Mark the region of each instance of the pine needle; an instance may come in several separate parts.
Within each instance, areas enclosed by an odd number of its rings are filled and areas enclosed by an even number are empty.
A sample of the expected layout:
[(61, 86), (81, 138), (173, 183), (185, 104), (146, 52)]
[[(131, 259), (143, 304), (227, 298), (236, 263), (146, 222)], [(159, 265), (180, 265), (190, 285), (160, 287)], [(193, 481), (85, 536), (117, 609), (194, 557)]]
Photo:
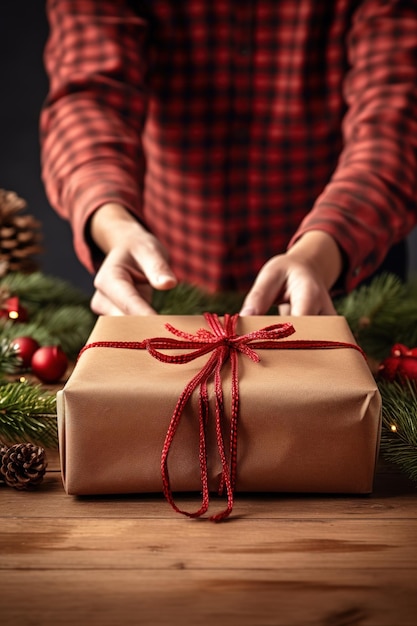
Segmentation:
[(417, 481), (417, 382), (408, 380), (391, 382), (381, 381), (379, 385), (382, 399), (382, 421), (381, 452), (387, 461), (393, 462), (403, 469), (412, 480)]
[(206, 312), (214, 312), (220, 315), (227, 313), (232, 314), (238, 312), (243, 301), (243, 296), (233, 293), (209, 294), (198, 288), (184, 283), (181, 283), (172, 289), (167, 291), (155, 291), (153, 295), (153, 300), (152, 305), (159, 314), (166, 315), (200, 315)]
[(336, 303), (338, 313), (345, 316), (352, 331), (357, 341), (370, 358), (381, 360), (388, 356), (393, 343), (403, 343), (410, 347), (417, 345), (417, 294), (415, 284), (403, 284), (398, 277), (390, 274), (383, 274), (378, 276), (368, 285), (360, 287), (344, 298)]
[(2, 337), (4, 338), (0, 338), (0, 379), (7, 374), (12, 374), (18, 370), (20, 366), (21, 362), (15, 350), (11, 346), (9, 339)]
[(0, 439), (5, 443), (12, 443), (28, 441), (47, 447), (56, 447), (57, 443), (56, 408), (56, 397), (42, 389), (40, 385), (33, 385), (27, 382), (3, 382), (0, 386)]
[[(83, 297), (76, 290), (69, 288), (66, 282), (49, 277), (45, 277), (39, 273), (28, 275), (21, 275), (16, 273), (8, 275), (1, 281), (0, 285), (19, 297), (28, 311), (28, 322), (18, 322), (7, 319), (0, 319), (0, 338), (6, 343), (19, 336), (29, 336), (38, 341), (39, 345), (60, 345), (70, 359), (75, 358), (87, 339), (94, 325), (96, 317), (91, 311), (87, 302), (83, 302)], [(0, 359), (0, 372), (5, 370), (1, 370), (1, 356)], [(70, 301), (73, 296), (75, 301)]]
[(79, 304), (88, 305), (88, 298), (83, 292), (76, 288), (70, 283), (60, 278), (46, 275), (41, 272), (35, 272), (27, 274), (16, 272), (6, 274), (1, 280), (2, 287), (6, 288), (14, 295), (20, 298), (30, 310), (34, 304), (36, 308), (42, 305), (48, 304), (63, 305), (70, 305)]

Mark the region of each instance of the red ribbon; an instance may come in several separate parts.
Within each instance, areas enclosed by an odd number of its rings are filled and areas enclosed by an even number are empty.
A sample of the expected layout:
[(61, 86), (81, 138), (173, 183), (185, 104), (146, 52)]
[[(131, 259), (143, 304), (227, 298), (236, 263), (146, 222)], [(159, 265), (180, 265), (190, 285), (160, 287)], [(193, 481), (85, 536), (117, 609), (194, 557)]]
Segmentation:
[[(356, 349), (365, 357), (361, 348), (355, 344), (335, 341), (303, 340), (294, 340), (280, 341), (295, 332), (293, 325), (289, 323), (274, 324), (243, 335), (236, 335), (236, 327), (239, 316), (226, 314), (222, 325), (218, 315), (205, 312), (204, 317), (211, 330), (200, 329), (194, 334), (179, 330), (168, 324), (164, 325), (168, 331), (180, 338), (158, 337), (135, 342), (101, 341), (89, 343), (81, 350), (80, 355), (86, 350), (95, 347), (108, 347), (130, 349), (146, 349), (151, 356), (165, 363), (184, 364), (211, 352), (210, 357), (204, 366), (188, 383), (178, 399), (166, 434), (161, 457), (161, 470), (164, 495), (174, 510), (189, 517), (194, 518), (204, 515), (209, 507), (209, 491), (207, 466), (206, 427), (209, 416), (209, 403), (207, 385), (210, 378), (214, 377), (215, 399), (215, 426), (218, 451), (222, 468), (219, 490), (219, 496), (225, 491), (227, 498), (227, 508), (209, 518), (213, 521), (221, 521), (232, 513), (237, 469), (237, 432), (239, 409), (238, 354), (243, 354), (255, 362), (260, 362), (260, 357), (254, 349), (326, 349), (345, 348)], [(175, 503), (171, 488), (168, 467), (169, 452), (185, 406), (198, 386), (200, 387), (199, 396), (199, 457), (202, 493), (201, 507), (193, 513), (180, 509)], [(229, 444), (229, 450), (227, 456), (223, 435), (224, 407), (221, 377), (221, 370), (224, 364), (230, 358), (231, 365), (231, 410)], [(170, 355), (159, 350), (180, 348), (193, 351), (182, 354)]]

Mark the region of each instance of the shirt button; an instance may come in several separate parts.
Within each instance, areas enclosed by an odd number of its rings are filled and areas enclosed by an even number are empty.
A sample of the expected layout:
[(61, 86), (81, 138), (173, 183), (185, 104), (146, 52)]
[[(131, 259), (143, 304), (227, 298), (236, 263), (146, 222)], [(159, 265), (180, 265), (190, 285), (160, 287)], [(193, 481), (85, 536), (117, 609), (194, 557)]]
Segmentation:
[(356, 277), (359, 276), (360, 273), (362, 269), (361, 266), (356, 267), (353, 271), (353, 275)]

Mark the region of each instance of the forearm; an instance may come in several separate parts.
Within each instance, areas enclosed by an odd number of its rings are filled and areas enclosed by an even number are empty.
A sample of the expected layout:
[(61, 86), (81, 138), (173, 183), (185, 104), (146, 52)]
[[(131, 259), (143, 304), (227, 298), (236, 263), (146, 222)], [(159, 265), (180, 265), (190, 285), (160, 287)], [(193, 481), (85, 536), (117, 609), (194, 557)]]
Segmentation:
[(417, 219), (417, 67), (415, 61), (417, 50), (417, 10), (407, 3), (368, 1), (363, 1), (355, 16), (348, 42), (349, 58), (351, 65), (345, 85), (345, 94), (348, 108), (343, 127), (344, 135), (344, 148), (333, 176), (296, 234), (293, 242), (310, 230), (324, 230), (337, 241), (346, 258), (345, 286), (349, 291), (379, 266), (390, 247), (409, 233)]
[(131, 11), (129, 3), (122, 0), (117, 3), (107, 0), (85, 0), (82, 4), (71, 0), (47, 3), (47, 11), (50, 24), (50, 33), (45, 52), (46, 69), (50, 79), (50, 89), (41, 117), (42, 174), (49, 200), (58, 213), (72, 224), (76, 251), (83, 263), (92, 271), (94, 264), (84, 238), (88, 221), (97, 208), (106, 203), (115, 202), (127, 207), (131, 212), (140, 215), (144, 163), (141, 144), (141, 135), (146, 109), (145, 66), (143, 44), (146, 34), (146, 24)]

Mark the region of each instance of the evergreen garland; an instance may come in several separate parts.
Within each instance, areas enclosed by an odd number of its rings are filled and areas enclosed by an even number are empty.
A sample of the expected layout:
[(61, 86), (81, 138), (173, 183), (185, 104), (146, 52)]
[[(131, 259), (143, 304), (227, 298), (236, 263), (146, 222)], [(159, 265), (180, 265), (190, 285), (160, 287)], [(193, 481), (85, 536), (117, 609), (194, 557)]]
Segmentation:
[(62, 307), (50, 304), (31, 314), (28, 322), (18, 323), (7, 321), (0, 325), (0, 332), (3, 337), (7, 337), (9, 341), (19, 336), (30, 336), (37, 340), (40, 345), (59, 345), (70, 359), (75, 359), (92, 329), (94, 318), (86, 306), (65, 304)]
[(57, 446), (56, 409), (56, 400), (55, 395), (43, 390), (40, 385), (35, 385), (28, 382), (13, 382), (1, 381), (0, 386), (0, 440), (4, 443), (15, 443), (30, 441), (51, 448)]
[(211, 312), (222, 316), (226, 313), (233, 314), (239, 311), (243, 302), (244, 296), (236, 293), (231, 293), (209, 294), (191, 285), (180, 283), (173, 289), (166, 291), (155, 291), (153, 295), (152, 307), (161, 315), (201, 315), (205, 312)]
[(385, 459), (398, 465), (413, 481), (417, 481), (417, 387), (415, 381), (406, 380), (390, 382), (380, 381), (379, 386), (383, 403), (382, 418), (381, 452)]
[[(16, 336), (29, 335), (44, 345), (58, 342), (70, 358), (74, 358), (85, 343), (95, 322), (95, 316), (90, 312), (88, 298), (65, 281), (36, 272), (28, 275), (12, 273), (0, 279), (0, 291), (18, 296), (28, 312), (28, 321), (20, 323), (0, 319), (0, 440), (7, 442), (32, 441), (48, 447), (57, 446), (55, 395), (27, 382), (9, 382), (10, 375), (17, 371), (16, 356), (10, 348), (10, 340)], [(388, 356), (393, 345), (398, 343), (417, 348), (417, 280), (412, 280), (405, 284), (393, 275), (382, 275), (343, 298), (335, 301), (337, 312), (345, 317), (358, 343), (366, 353), (376, 378), (383, 402), (381, 453), (385, 459), (398, 465), (412, 480), (417, 481), (417, 383), (411, 380), (388, 382), (377, 377), (377, 365)], [(233, 294), (209, 295), (192, 286), (181, 284), (169, 291), (154, 293), (153, 306), (162, 315), (197, 315), (207, 311), (221, 314), (239, 312), (244, 297)]]
[(405, 284), (397, 277), (391, 274), (380, 274), (368, 285), (364, 285), (335, 303), (336, 308), (339, 314), (345, 316), (358, 343), (370, 358), (379, 361), (387, 357), (392, 346), (396, 343), (401, 343), (411, 347), (417, 347), (417, 282), (414, 278)]
[(66, 281), (61, 279), (45, 275), (39, 271), (31, 274), (10, 273), (1, 279), (0, 288), (3, 294), (11, 294), (18, 297), (21, 303), (28, 311), (28, 320), (24, 322), (17, 322), (6, 319), (0, 319), (0, 338), (10, 340), (18, 336), (28, 335), (37, 340), (40, 345), (60, 345), (69, 359), (74, 359), (90, 333), (96, 319), (89, 307), (89, 302), (86, 296)]
[[(70, 359), (75, 359), (79, 351), (85, 343), (95, 323), (95, 317), (90, 310), (88, 298), (66, 281), (37, 272), (29, 274), (16, 272), (6, 274), (0, 281), (0, 292), (4, 301), (10, 295), (16, 296), (29, 315), (27, 321), (23, 322), (0, 318), (0, 442), (9, 444), (30, 441), (49, 448), (57, 446), (56, 406), (55, 393), (48, 392), (41, 385), (32, 383), (24, 378), (20, 379), (20, 361), (16, 353), (11, 347), (12, 340), (19, 336), (29, 336), (37, 340), (40, 345), (59, 345)], [(18, 379), (12, 380), (13, 375)]]
[(84, 293), (63, 279), (52, 276), (46, 275), (41, 272), (35, 272), (28, 274), (17, 272), (11, 272), (2, 277), (0, 283), (2, 289), (6, 290), (22, 299), (29, 310), (29, 313), (37, 311), (41, 307), (45, 305), (53, 305), (57, 306), (72, 305), (88, 305), (88, 298)]
[(0, 379), (3, 374), (13, 374), (18, 370), (20, 363), (17, 355), (10, 344), (10, 340), (6, 337), (2, 337), (0, 340)]

